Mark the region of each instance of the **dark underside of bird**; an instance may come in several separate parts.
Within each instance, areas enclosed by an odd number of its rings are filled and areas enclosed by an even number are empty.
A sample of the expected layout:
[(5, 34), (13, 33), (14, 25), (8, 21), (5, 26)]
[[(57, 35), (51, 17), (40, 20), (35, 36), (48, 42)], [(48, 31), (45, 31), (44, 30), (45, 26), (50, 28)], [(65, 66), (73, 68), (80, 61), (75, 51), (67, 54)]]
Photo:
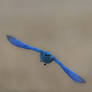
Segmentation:
[(44, 63), (44, 65), (51, 63), (53, 61), (55, 61), (64, 71), (72, 80), (78, 83), (85, 83), (85, 80), (80, 76), (74, 72), (72, 71), (58, 60), (55, 56), (53, 56), (50, 52), (42, 50), (33, 46), (28, 45), (25, 43), (19, 40), (14, 37), (7, 35), (7, 38), (10, 43), (15, 46), (18, 47), (26, 49), (36, 51), (34, 52), (40, 53), (40, 61)]

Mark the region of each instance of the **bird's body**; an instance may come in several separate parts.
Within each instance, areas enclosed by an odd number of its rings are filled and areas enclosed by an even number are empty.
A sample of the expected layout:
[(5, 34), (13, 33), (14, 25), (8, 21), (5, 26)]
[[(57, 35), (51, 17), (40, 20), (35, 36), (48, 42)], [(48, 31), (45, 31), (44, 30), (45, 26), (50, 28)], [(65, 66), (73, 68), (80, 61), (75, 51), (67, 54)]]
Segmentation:
[(38, 53), (40, 53), (40, 61), (44, 63), (44, 65), (51, 63), (53, 61), (55, 61), (64, 71), (71, 79), (78, 83), (85, 83), (85, 80), (77, 74), (74, 72), (73, 72), (67, 67), (63, 64), (54, 56), (49, 52), (47, 51), (42, 50), (38, 48), (31, 46), (28, 45), (17, 39), (13, 37), (8, 35), (7, 37), (10, 43), (14, 45), (15, 46), (26, 49), (32, 50)]
[(50, 52), (44, 51), (43, 50), (40, 54), (40, 61), (43, 62), (45, 63), (43, 64), (48, 64), (52, 62), (54, 59), (54, 57)]

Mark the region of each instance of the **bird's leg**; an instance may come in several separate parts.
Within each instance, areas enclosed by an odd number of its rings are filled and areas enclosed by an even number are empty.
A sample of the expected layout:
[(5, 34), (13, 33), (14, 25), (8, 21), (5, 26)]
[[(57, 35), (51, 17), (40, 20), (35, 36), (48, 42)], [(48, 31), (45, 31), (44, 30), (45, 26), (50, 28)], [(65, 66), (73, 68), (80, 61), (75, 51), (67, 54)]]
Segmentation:
[(43, 65), (46, 66), (46, 64)]

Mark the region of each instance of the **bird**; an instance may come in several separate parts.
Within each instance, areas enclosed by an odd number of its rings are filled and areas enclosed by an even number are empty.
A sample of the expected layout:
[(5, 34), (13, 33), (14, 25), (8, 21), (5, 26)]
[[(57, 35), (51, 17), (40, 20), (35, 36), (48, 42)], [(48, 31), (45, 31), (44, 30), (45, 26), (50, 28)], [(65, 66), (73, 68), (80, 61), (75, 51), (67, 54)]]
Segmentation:
[(71, 70), (67, 67), (59, 60), (52, 54), (51, 53), (51, 52), (40, 49), (33, 46), (28, 45), (25, 43), (21, 41), (15, 37), (8, 35), (6, 35), (6, 37), (11, 44), (17, 47), (26, 49), (35, 51), (36, 52), (40, 54), (40, 62), (43, 62), (45, 67), (48, 63), (49, 64), (54, 61), (55, 62), (60, 66), (63, 70), (74, 82), (79, 83), (86, 83), (86, 81), (79, 75)]

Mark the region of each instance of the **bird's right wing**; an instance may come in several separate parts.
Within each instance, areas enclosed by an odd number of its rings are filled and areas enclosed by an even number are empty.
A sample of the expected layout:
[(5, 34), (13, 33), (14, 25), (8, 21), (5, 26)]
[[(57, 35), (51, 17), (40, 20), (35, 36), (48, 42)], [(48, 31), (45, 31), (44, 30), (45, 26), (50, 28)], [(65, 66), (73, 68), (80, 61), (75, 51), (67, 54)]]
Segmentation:
[(22, 48), (31, 50), (35, 51), (39, 53), (44, 50), (41, 50), (35, 47), (31, 46), (30, 46), (19, 40), (14, 37), (7, 35), (7, 38), (10, 43), (15, 46)]
[(67, 67), (63, 64), (56, 58), (54, 58), (54, 60), (64, 71), (71, 79), (78, 83), (85, 83), (85, 80), (77, 74), (76, 73), (72, 71)]

